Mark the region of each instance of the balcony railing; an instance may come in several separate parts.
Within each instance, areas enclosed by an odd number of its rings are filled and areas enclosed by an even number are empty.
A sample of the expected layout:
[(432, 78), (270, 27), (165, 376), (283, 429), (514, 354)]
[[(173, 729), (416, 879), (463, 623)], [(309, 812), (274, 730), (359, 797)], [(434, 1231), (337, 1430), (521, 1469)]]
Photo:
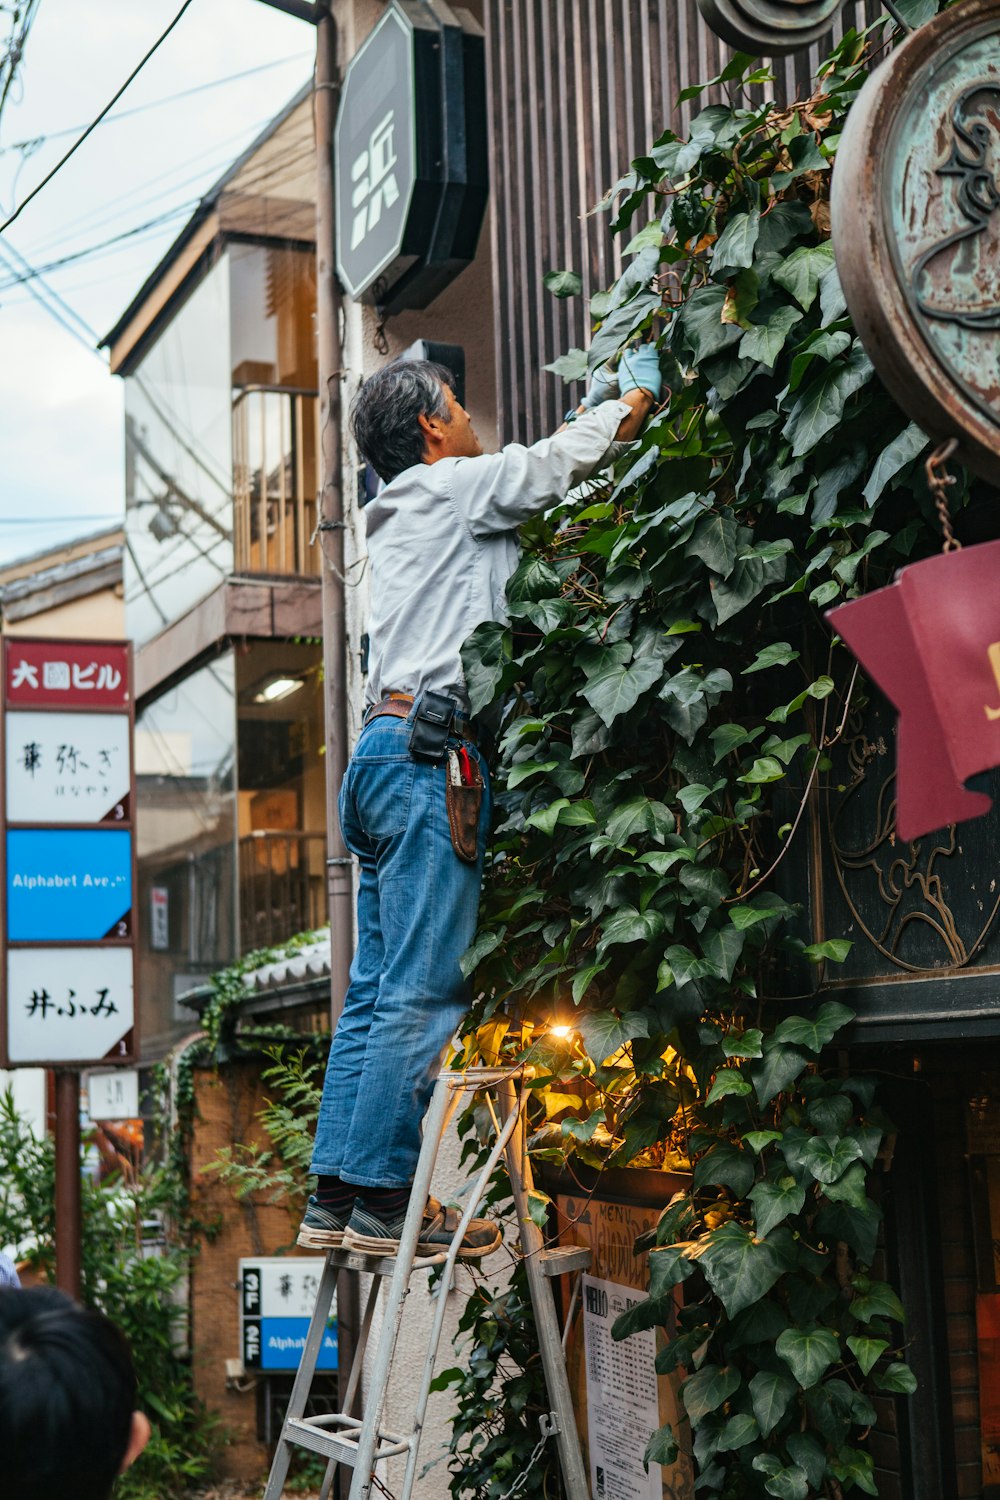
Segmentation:
[(233, 403), (234, 541), (236, 572), (249, 574), (316, 575), (320, 573), (320, 549), (310, 544), (315, 527), (319, 447), (318, 401), (316, 391), (272, 386), (246, 386), (236, 396)]
[(301, 932), (322, 926), (326, 922), (325, 835), (297, 832), (256, 832), (238, 840), (240, 953), (278, 944)]

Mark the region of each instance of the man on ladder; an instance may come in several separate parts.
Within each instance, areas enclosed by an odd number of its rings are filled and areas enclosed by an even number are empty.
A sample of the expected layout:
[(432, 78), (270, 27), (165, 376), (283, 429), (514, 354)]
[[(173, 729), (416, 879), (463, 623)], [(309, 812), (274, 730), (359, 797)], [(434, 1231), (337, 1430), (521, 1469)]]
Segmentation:
[[(618, 373), (619, 399), (603, 372), (559, 433), (530, 447), (513, 444), (486, 456), (445, 368), (423, 361), (394, 361), (364, 381), (351, 413), (357, 449), (385, 483), (365, 511), (371, 578), (370, 663), (364, 724), (342, 786), (338, 808), (346, 844), (359, 861), (358, 942), (345, 1001), (329, 1057), (311, 1167), (318, 1179), (297, 1238), (300, 1247), (391, 1255), (398, 1249), (420, 1146), (420, 1132), (443, 1049), (455, 1033), (469, 1002), (458, 960), (474, 938), (489, 816), (489, 772), (476, 723), (472, 721), (459, 650), (481, 621), (506, 621), (505, 587), (518, 561), (517, 525), (563, 501), (569, 491), (607, 464), (616, 444), (636, 439), (661, 390), (656, 349), (645, 345), (622, 356)], [(458, 1219), (430, 1197), (421, 1224), (418, 1254), (437, 1254), (450, 1246)], [(457, 1250), (461, 1259), (478, 1259), (500, 1245), (500, 1229), (489, 1220), (472, 1219)]]

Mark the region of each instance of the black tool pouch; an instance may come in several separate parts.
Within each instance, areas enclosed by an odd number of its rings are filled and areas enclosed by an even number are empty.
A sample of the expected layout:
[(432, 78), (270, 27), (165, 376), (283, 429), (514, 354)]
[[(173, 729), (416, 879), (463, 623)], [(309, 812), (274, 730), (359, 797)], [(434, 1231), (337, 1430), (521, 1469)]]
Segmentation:
[(443, 759), (452, 724), (457, 708), (455, 701), (443, 694), (425, 690), (416, 703), (408, 745), (410, 756), (416, 760), (439, 765)]

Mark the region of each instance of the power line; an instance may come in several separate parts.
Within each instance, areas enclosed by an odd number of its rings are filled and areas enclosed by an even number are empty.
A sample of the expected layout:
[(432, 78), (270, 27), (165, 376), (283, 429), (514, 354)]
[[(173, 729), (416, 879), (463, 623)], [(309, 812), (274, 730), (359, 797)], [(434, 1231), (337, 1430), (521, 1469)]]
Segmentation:
[(197, 205), (200, 200), (193, 198), (151, 219), (97, 243), (85, 247), (42, 265), (0, 284), (0, 292), (12, 285), (21, 284), (84, 258), (100, 253), (149, 230), (160, 227), (181, 215), (190, 213)]
[[(98, 122), (107, 125), (173, 102), (267, 71), (301, 60), (300, 55), (296, 54), (250, 68), (238, 73), (203, 83), (122, 111)], [(70, 136), (86, 128), (85, 124), (79, 124), (0, 147), (0, 155), (14, 151), (32, 151), (42, 144)]]
[[(52, 250), (77, 238), (81, 226), (85, 224), (96, 230), (120, 218), (134, 208), (146, 208), (172, 196), (193, 183), (213, 179), (233, 162), (232, 151), (218, 159), (218, 153), (235, 142), (254, 136), (269, 122), (265, 118), (251, 128), (246, 127), (214, 144), (211, 148), (185, 160), (114, 197), (104, 199), (96, 208), (75, 218), (73, 228), (67, 232), (46, 238), (32, 251), (33, 255), (51, 254)], [(203, 162), (209, 157), (215, 159), (212, 166), (207, 166), (171, 185), (143, 198), (136, 199), (135, 193), (154, 184), (161, 184), (198, 162)], [(109, 214), (103, 211), (118, 204), (127, 205)]]
[[(2, 78), (2, 90), (0, 90), (0, 115), (2, 113), (22, 59), (29, 34), (38, 6), (39, 0), (28, 0), (22, 13), (15, 7), (12, 19), (12, 32), (4, 55), (0, 61), (0, 78)], [(20, 20), (20, 31), (15, 30)]]
[(149, 60), (175, 28), (194, 0), (183, 0), (182, 5), (172, 20), (152, 45), (113, 96), (67, 151), (6, 220), (0, 226), (0, 233), (4, 232), (19, 216), (27, 205), (34, 199), (55, 176), (112, 109)]
[(17, 525), (25, 525), (41, 528), (53, 524), (85, 522), (117, 522), (123, 525), (123, 516), (119, 514), (100, 515), (96, 514), (68, 515), (59, 515), (55, 516), (47, 514), (43, 518), (27, 517), (6, 517), (0, 516), (0, 525), (10, 526)]
[[(0, 284), (0, 292), (17, 285), (21, 285), (36, 277), (48, 274), (78, 261), (109, 250), (149, 231), (158, 229), (175, 219), (193, 211), (202, 200), (195, 198), (184, 202), (146, 221), (99, 242), (67, 254), (38, 267), (32, 267), (23, 274), (16, 274)], [(238, 196), (260, 186), (311, 156), (311, 150), (291, 145), (256, 176), (252, 176), (232, 192), (234, 196)], [(290, 215), (297, 211), (297, 205), (291, 203), (285, 212)]]
[[(92, 354), (104, 361), (96, 346), (98, 335), (94, 334), (92, 339), (87, 337), (65, 317), (58, 310), (30, 280), (25, 283), (29, 293), (65, 331)], [(15, 269), (0, 248), (0, 263), (10, 271)], [(85, 327), (81, 318), (75, 313), (71, 315)], [(46, 290), (51, 291), (45, 283)]]

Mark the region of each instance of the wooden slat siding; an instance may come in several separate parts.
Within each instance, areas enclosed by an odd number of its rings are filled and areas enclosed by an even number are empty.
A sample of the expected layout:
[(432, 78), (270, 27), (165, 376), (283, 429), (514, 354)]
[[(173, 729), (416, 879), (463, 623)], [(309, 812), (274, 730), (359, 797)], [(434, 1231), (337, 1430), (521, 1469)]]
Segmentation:
[(976, 1284), (975, 1245), (965, 1126), (966, 1097), (975, 1088), (975, 1074), (950, 1070), (931, 1079), (935, 1100), (935, 1162), (946, 1298), (948, 1351), (956, 1454), (956, 1491), (961, 1500), (978, 1500), (982, 1493), (981, 1437), (979, 1423), (979, 1375), (974, 1301)]
[[(541, 368), (570, 347), (587, 343), (586, 305), (590, 296), (620, 275), (622, 243), (609, 235), (607, 215), (589, 211), (668, 124), (683, 133), (711, 95), (674, 107), (680, 91), (721, 71), (732, 52), (705, 25), (691, 0), (484, 0), (489, 82), (499, 437), (504, 441), (535, 441), (556, 426), (577, 390), (570, 390)], [(878, 13), (877, 0), (849, 0), (828, 41), (774, 63), (776, 96), (783, 101), (806, 97), (820, 59), (848, 27)], [(541, 287), (545, 272), (572, 268), (583, 276), (583, 296), (560, 303)]]

